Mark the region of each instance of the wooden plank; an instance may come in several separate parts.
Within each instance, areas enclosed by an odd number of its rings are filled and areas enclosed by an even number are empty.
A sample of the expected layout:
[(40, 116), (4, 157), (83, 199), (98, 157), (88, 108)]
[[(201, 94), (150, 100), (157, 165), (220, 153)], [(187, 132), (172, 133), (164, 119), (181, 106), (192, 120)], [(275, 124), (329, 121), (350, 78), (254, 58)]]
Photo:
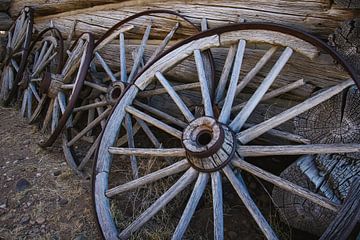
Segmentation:
[(181, 148), (158, 148), (160, 149), (153, 148), (155, 149), (147, 148), (130, 148), (132, 147), (126, 148), (110, 147), (109, 150), (110, 153), (114, 154), (127, 155), (131, 155), (147, 157), (185, 157), (185, 149)]

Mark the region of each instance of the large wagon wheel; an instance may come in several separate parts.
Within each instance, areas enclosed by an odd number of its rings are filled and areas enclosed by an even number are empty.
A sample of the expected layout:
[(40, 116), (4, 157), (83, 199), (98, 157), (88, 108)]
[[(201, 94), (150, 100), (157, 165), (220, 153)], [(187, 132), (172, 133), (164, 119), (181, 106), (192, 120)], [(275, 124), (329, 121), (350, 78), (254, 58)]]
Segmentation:
[[(338, 211), (339, 206), (326, 198), (297, 185), (251, 163), (251, 157), (260, 157), (349, 152), (359, 152), (360, 144), (307, 144), (308, 140), (291, 132), (287, 132), (278, 128), (293, 118), (323, 102), (359, 81), (351, 68), (332, 50), (323, 42), (305, 33), (279, 25), (245, 23), (211, 30), (195, 36), (182, 42), (163, 54), (139, 74), (133, 85), (129, 87), (110, 115), (101, 137), (93, 173), (93, 201), (100, 230), (106, 239), (126, 239), (136, 233), (140, 237), (148, 237), (152, 230), (162, 232), (162, 238), (181, 239), (186, 232), (190, 239), (192, 233), (201, 231), (207, 224), (198, 223), (195, 211), (201, 205), (203, 211), (212, 211), (213, 233), (201, 232), (206, 238), (224, 239), (224, 223), (240, 220), (236, 218), (229, 219), (224, 212), (229, 203), (238, 204), (234, 198), (228, 198), (233, 189), (258, 226), (267, 239), (277, 239), (277, 235), (269, 222), (259, 209), (242, 176), (245, 172), (333, 211)], [(282, 79), (287, 67), (296, 65), (291, 58), (299, 59), (309, 58), (316, 62), (320, 50), (332, 55), (347, 71), (350, 79), (345, 81), (332, 79), (339, 82), (263, 121), (253, 122), (252, 115), (261, 110), (260, 106), (263, 101), (270, 101), (274, 98), (304, 85), (304, 81), (277, 85), (275, 80)], [(208, 87), (201, 52), (208, 49), (218, 50), (229, 48), (215, 96), (211, 97)], [(201, 92), (185, 91), (179, 94), (167, 72), (186, 60), (194, 61), (197, 70)], [(116, 145), (121, 132), (121, 125), (131, 121), (138, 120), (147, 126), (142, 136), (133, 136), (135, 144), (122, 147)], [(245, 74), (240, 75), (242, 68), (253, 52), (254, 43), (260, 43), (260, 47), (265, 53), (254, 66), (246, 70)], [(183, 100), (189, 97), (203, 103), (203, 111), (194, 111)], [(134, 156), (139, 158), (139, 178), (132, 179), (131, 160)], [(147, 102), (144, 96), (161, 92), (167, 97), (162, 97), (160, 101)], [(258, 141), (265, 133), (271, 135), (271, 145), (265, 145), (263, 141)], [(167, 183), (172, 185), (160, 196), (155, 194)], [(148, 89), (155, 82), (160, 82), (163, 88), (158, 90)], [(161, 143), (161, 148), (152, 148), (150, 144), (154, 139)], [(293, 144), (275, 145), (278, 139), (285, 140)], [(164, 226), (173, 226), (172, 233), (163, 230)], [(234, 230), (226, 226), (226, 231), (241, 231), (237, 224)], [(188, 197), (187, 204), (180, 203)], [(155, 214), (162, 215), (154, 220)], [(211, 190), (205, 191), (210, 184)], [(276, 84), (275, 90), (270, 88)], [(162, 222), (161, 229), (157, 228)]]
[[(74, 116), (63, 135), (63, 148), (65, 157), (70, 167), (78, 174), (82, 174), (86, 165), (93, 156), (96, 148), (100, 139), (99, 135), (113, 106), (128, 86), (135, 78), (138, 72), (147, 65), (149, 64), (169, 46), (175, 44), (185, 31), (196, 33), (200, 30), (185, 18), (175, 12), (166, 10), (149, 10), (131, 16), (121, 21), (115, 25), (100, 38), (95, 44), (94, 57), (90, 71), (89, 78), (85, 83), (82, 95), (82, 99), (74, 110)], [(129, 144), (133, 144), (129, 137), (137, 132), (141, 128), (141, 124), (129, 122), (124, 128), (128, 132), (133, 132), (129, 136), (125, 133), (119, 142), (119, 146), (125, 144), (129, 141)], [(211, 55), (207, 53), (205, 58), (211, 67), (212, 60)], [(185, 88), (196, 88), (200, 86), (189, 83), (183, 86)], [(140, 43), (134, 38), (134, 35), (142, 35), (142, 39)], [(168, 25), (163, 26), (163, 19), (167, 19)], [(77, 87), (74, 84), (68, 88)], [(133, 157), (135, 173), (135, 160)], [(208, 73), (213, 74), (212, 69)]]
[(28, 59), (23, 77), (19, 84), (21, 90), (20, 99), (20, 111), (22, 116), (27, 118), (31, 122), (37, 119), (46, 105), (46, 101), (48, 100), (47, 95), (42, 92), (41, 85), (43, 78), (56, 74), (60, 74), (63, 66), (63, 40), (60, 32), (57, 28), (50, 27), (42, 31), (30, 46)]
[[(42, 94), (40, 101), (30, 118), (30, 123), (39, 122), (42, 131), (48, 133), (48, 137), (40, 144), (44, 147), (49, 147), (56, 141), (57, 137), (61, 132), (63, 128), (66, 124), (71, 124), (70, 117), (74, 107), (87, 73), (88, 68), (90, 64), (94, 43), (93, 35), (90, 33), (84, 33), (74, 42), (72, 46), (67, 52), (68, 57), (61, 70), (58, 74), (48, 71), (44, 72), (38, 82), (36, 90)], [(67, 85), (72, 82), (76, 82), (77, 87), (68, 92)], [(48, 52), (51, 52), (51, 47), (44, 44), (42, 50), (45, 49), (44, 51), (49, 47)], [(41, 111), (44, 113), (44, 117), (42, 117)]]
[(18, 83), (21, 79), (25, 66), (32, 35), (33, 29), (33, 11), (30, 7), (25, 7), (21, 12), (19, 16), (10, 28), (8, 32), (6, 51), (6, 55), (2, 69), (2, 72), (0, 84), (1, 89), (0, 94), (0, 100), (4, 105), (8, 105), (15, 96), (16, 98), (16, 92), (18, 87)]

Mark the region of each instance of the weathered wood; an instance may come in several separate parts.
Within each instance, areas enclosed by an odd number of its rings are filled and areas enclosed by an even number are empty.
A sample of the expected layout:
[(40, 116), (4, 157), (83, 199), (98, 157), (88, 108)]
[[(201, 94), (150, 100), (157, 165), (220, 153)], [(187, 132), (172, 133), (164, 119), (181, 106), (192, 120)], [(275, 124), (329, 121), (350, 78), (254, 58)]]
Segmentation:
[(182, 239), (184, 234), (185, 233), (187, 228), (199, 202), (202, 196), (209, 178), (209, 174), (207, 173), (199, 173), (199, 175), (192, 192), (190, 196), (187, 204), (185, 208), (177, 226), (172, 237), (172, 240)]
[(217, 240), (222, 240), (224, 237), (224, 229), (223, 208), (223, 196), (222, 183), (221, 176), (219, 172), (215, 172), (211, 173), (211, 185), (212, 189), (213, 205), (214, 233), (214, 239)]
[[(129, 114), (126, 114), (124, 124), (125, 124), (127, 139), (127, 143), (129, 148), (133, 148), (135, 147), (134, 136), (135, 132), (134, 134), (133, 127), (131, 117)], [(136, 157), (133, 153), (131, 156), (130, 154), (130, 160), (133, 177), (134, 179), (138, 178), (139, 174), (138, 166)]]
[(238, 46), (233, 66), (232, 73), (230, 81), (228, 88), (220, 115), (218, 119), (219, 122), (226, 124), (228, 123), (230, 118), (231, 110), (234, 100), (236, 92), (236, 87), (238, 83), (238, 81), (240, 77), (240, 73), (244, 55), (246, 43), (247, 42), (243, 40), (239, 40)]
[[(158, 89), (148, 90), (144, 91), (139, 93), (139, 97), (149, 97), (162, 94), (167, 93), (167, 92), (166, 88), (156, 88)], [(194, 83), (184, 84), (176, 85), (172, 86), (172, 89), (175, 91), (189, 90), (190, 89), (200, 88), (200, 83), (196, 82)]]
[(144, 148), (127, 148), (109, 147), (109, 152), (113, 154), (128, 155), (142, 156), (155, 157), (172, 157), (170, 156), (177, 157), (185, 157), (185, 149), (181, 148), (164, 149), (162, 148), (158, 149)]
[(181, 139), (182, 135), (182, 132), (170, 126), (159, 120), (154, 118), (151, 116), (140, 111), (133, 107), (129, 106), (127, 106), (126, 109), (127, 112), (133, 115), (133, 116), (143, 120), (160, 129), (179, 139)]
[[(8, 14), (4, 12), (0, 12), (0, 31), (5, 31), (9, 30), (10, 27), (13, 22), (9, 15)], [(1, 7), (1, 2), (0, 5)]]
[[(69, 28), (70, 22), (74, 19), (78, 19), (82, 21), (78, 27), (79, 33), (88, 30), (97, 34), (101, 34), (116, 22), (133, 13), (149, 9), (154, 9), (159, 8), (173, 10), (178, 10), (187, 17), (200, 24), (202, 18), (208, 18), (209, 29), (229, 23), (238, 22), (239, 16), (247, 21), (285, 23), (288, 25), (306, 29), (323, 37), (327, 37), (342, 21), (356, 17), (359, 13), (339, 9), (332, 5), (329, 0), (321, 1), (292, 2), (290, 5), (288, 1), (270, 2), (263, 0), (239, 1), (230, 1), (220, 2), (213, 0), (207, 2), (206, 5), (202, 0), (192, 1), (167, 1), (165, 5), (163, 1), (137, 1), (133, 0), (120, 3), (112, 4), (55, 15), (36, 19), (37, 25), (45, 25), (49, 19), (54, 19), (56, 26), (61, 25), (61, 30)], [(42, 10), (37, 8), (37, 12), (43, 14), (50, 14), (49, 9), (49, 5), (44, 4)], [(76, 5), (72, 6), (67, 0), (58, 4), (67, 4), (65, 11), (71, 8), (76, 10)], [(167, 34), (174, 25), (173, 21), (171, 26), (168, 22), (163, 20), (164, 24), (168, 25), (167, 30), (163, 34)], [(20, 8), (11, 7), (11, 14), (17, 14)], [(187, 27), (186, 35), (190, 35), (190, 29)], [(16, 4), (24, 1), (16, 0)], [(87, 15), (89, 12), (94, 13), (91, 16)], [(41, 4), (35, 4), (35, 9)], [(98, 22), (102, 22), (107, 24), (98, 24)], [(88, 3), (95, 2), (92, 0)]]
[(360, 176), (354, 178), (351, 186), (350, 191), (343, 205), (335, 218), (323, 234), (319, 240), (336, 240), (340, 239), (342, 240), (354, 238), (358, 237), (359, 232), (360, 212)]
[(336, 153), (340, 154), (343, 153), (360, 152), (360, 144), (309, 144), (307, 145), (284, 145), (264, 146), (260, 145), (260, 146), (253, 145), (247, 146), (243, 146), (241, 145), (237, 147), (238, 152), (244, 157), (267, 156), (293, 155), (318, 154), (325, 154)]
[[(329, 43), (339, 52), (342, 57), (348, 61), (357, 72), (360, 76), (360, 42), (359, 38), (360, 32), (360, 18), (356, 18), (347, 21), (341, 24), (329, 37)], [(360, 1), (353, 1), (349, 0), (348, 3), (353, 2), (353, 3), (357, 2), (359, 9), (360, 7)]]
[(0, 11), (7, 11), (10, 6), (10, 4), (11, 0), (0, 0)]
[(240, 130), (243, 126), (255, 108), (261, 100), (274, 81), (286, 64), (293, 53), (293, 51), (291, 48), (287, 47), (283, 52), (271, 70), (258, 87), (254, 94), (251, 97), (244, 107), (236, 116), (232, 121), (229, 126), (236, 132)]
[(198, 176), (198, 172), (191, 168), (171, 187), (160, 197), (145, 211), (133, 222), (126, 228), (117, 236), (121, 239), (128, 239), (131, 235), (131, 234), (139, 229), (159, 211), (163, 208), (177, 195), (182, 191)]
[(238, 133), (238, 138), (243, 144), (247, 143), (271, 129), (275, 128), (275, 127), (280, 125), (288, 120), (293, 118), (308, 110), (329, 99), (335, 95), (339, 93), (348, 87), (355, 83), (351, 79), (325, 90), (318, 94), (291, 108), (263, 122), (255, 126), (243, 131), (239, 135)]
[(337, 7), (341, 8), (358, 9), (360, 8), (360, 2), (357, 0), (334, 0), (334, 4), (335, 3)]
[(275, 233), (256, 205), (252, 198), (249, 194), (245, 185), (245, 184), (238, 180), (232, 169), (228, 166), (227, 166), (222, 169), (231, 183), (240, 198), (261, 230), (267, 239), (271, 239), (273, 240), (278, 239)]

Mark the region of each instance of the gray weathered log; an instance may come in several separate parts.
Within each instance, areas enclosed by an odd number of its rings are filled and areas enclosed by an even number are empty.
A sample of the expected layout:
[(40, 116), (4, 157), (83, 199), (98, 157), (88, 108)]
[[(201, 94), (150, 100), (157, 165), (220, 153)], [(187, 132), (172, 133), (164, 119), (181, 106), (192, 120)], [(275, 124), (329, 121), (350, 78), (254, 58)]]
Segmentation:
[(13, 21), (12, 20), (8, 14), (4, 12), (0, 12), (0, 31), (7, 31), (10, 27)]
[(360, 1), (356, 0), (334, 0), (334, 4), (335, 3), (337, 7), (341, 8), (358, 9), (360, 8)]
[(11, 0), (0, 0), (0, 11), (7, 11), (9, 9)]

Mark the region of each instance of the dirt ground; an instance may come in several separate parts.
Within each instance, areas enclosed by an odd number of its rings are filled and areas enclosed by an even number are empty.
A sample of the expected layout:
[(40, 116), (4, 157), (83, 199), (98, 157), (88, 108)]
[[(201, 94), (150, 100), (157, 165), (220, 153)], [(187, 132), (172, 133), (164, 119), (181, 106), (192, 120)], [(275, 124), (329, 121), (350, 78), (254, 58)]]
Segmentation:
[(12, 108), (0, 108), (0, 239), (73, 239), (80, 240), (100, 238), (95, 223), (92, 211), (90, 179), (85, 179), (75, 176), (67, 166), (64, 160), (60, 143), (50, 149), (44, 150), (37, 145), (42, 136), (35, 126), (28, 125), (25, 120), (21, 118), (16, 110)]

